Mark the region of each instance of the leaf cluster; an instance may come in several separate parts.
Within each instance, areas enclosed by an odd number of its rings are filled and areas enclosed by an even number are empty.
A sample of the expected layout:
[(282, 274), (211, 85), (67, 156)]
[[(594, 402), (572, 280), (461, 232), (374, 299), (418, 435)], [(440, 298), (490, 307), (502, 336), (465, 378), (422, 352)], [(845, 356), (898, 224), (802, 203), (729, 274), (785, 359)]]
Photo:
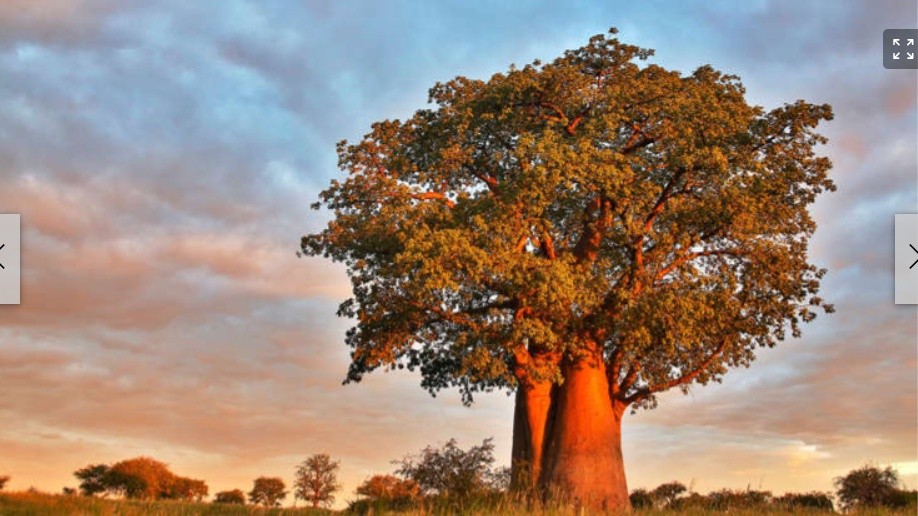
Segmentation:
[(348, 174), (321, 193), (319, 203), (335, 215), (324, 231), (303, 237), (300, 252), (346, 264), (354, 292), (337, 314), (357, 321), (346, 337), (352, 360), (346, 380), (357, 381), (375, 368), (419, 370), (429, 392), (457, 386), (468, 403), (476, 392), (514, 387), (526, 379), (560, 381), (558, 361), (598, 351), (606, 360), (619, 402), (652, 408), (658, 391), (719, 380), (728, 368), (749, 365), (756, 349), (800, 334), (801, 324), (832, 308), (817, 295), (825, 271), (808, 262), (808, 241), (817, 227), (807, 209), (820, 193), (836, 188), (828, 176), (830, 162), (814, 150), (826, 140), (814, 130), (821, 121), (832, 119), (831, 107), (799, 101), (768, 110), (747, 103), (740, 79), (704, 65), (688, 75), (645, 62), (653, 52), (620, 42), (611, 31), (547, 63), (537, 62), (480, 80), (458, 77), (430, 89), (431, 106), (404, 120), (378, 121), (360, 142), (338, 144), (339, 167)]

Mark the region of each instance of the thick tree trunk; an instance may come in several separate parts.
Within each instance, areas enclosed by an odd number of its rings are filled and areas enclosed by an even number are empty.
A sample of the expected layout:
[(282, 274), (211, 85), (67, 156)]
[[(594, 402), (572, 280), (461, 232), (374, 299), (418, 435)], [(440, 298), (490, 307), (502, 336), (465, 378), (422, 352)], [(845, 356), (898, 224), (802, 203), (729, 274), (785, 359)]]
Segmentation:
[(511, 462), (513, 487), (518, 490), (529, 491), (537, 486), (542, 467), (544, 443), (547, 421), (551, 405), (551, 382), (526, 382), (518, 387), (516, 394), (513, 431), (512, 457)]
[(563, 384), (559, 386), (550, 424), (540, 481), (541, 486), (550, 497), (561, 497), (584, 507), (609, 511), (626, 511), (630, 509), (621, 448), (621, 422), (624, 406), (620, 404), (613, 405), (609, 395), (608, 382), (602, 360), (593, 358), (574, 362), (567, 360), (562, 364)]

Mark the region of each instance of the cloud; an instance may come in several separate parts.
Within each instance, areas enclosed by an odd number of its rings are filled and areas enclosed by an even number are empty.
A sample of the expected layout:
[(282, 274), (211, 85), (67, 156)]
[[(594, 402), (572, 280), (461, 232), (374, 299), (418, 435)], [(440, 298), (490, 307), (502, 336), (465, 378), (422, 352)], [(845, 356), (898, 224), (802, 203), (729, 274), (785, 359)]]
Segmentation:
[(335, 307), (350, 291), (344, 270), (322, 259), (296, 259), (299, 236), (323, 227), (329, 214), (306, 208), (336, 173), (335, 141), (357, 138), (379, 119), (405, 116), (424, 106), (428, 87), (459, 74), (485, 78), (512, 63), (551, 58), (615, 24), (625, 41), (656, 48), (658, 62), (688, 71), (706, 62), (742, 76), (752, 101), (770, 107), (799, 97), (833, 104), (837, 118), (825, 127), (839, 191), (819, 201), (813, 259), (830, 268), (823, 293), (840, 311), (808, 327), (804, 339), (761, 352), (759, 362), (689, 396), (666, 395), (659, 409), (626, 420), (626, 458), (634, 486), (697, 478), (701, 490), (763, 482), (777, 491), (805, 486), (827, 490), (832, 477), (870, 460), (898, 464), (915, 485), (916, 311), (892, 305), (892, 213), (913, 211), (916, 204), (916, 74), (889, 73), (878, 66), (881, 30), (917, 16), (912, 1), (829, 5), (805, 1), (718, 2), (701, 6), (584, 2), (559, 8), (551, 3), (332, 3), (271, 5), (233, 0), (216, 9), (202, 4), (161, 0), (142, 3), (47, 0), (0, 4), (0, 211), (23, 214), (23, 305), (0, 308), (0, 422), (0, 445), (16, 489), (34, 485), (51, 490), (74, 483), (69, 472), (90, 462), (111, 461), (143, 453), (163, 458), (177, 471), (209, 479), (212, 489), (244, 487), (259, 473), (286, 474), (309, 452), (327, 451), (344, 460), (347, 490), (371, 472), (392, 470), (389, 460), (456, 435), (467, 445), (493, 435), (502, 461), (509, 457), (511, 400), (500, 394), (483, 397), (473, 410), (462, 408), (453, 393), (431, 400), (409, 374), (370, 375), (359, 386), (340, 386), (348, 358), (342, 337), (350, 322), (334, 318)]

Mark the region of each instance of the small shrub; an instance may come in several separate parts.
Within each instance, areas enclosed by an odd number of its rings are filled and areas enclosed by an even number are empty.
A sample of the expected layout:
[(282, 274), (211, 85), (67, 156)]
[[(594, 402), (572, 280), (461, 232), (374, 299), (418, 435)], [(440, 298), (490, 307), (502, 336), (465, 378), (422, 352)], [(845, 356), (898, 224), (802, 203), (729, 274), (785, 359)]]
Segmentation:
[(240, 505), (245, 504), (245, 495), (241, 489), (234, 489), (227, 491), (223, 491), (216, 493), (214, 498), (213, 503), (226, 504), (238, 504)]
[(834, 507), (831, 496), (827, 493), (818, 492), (813, 492), (804, 493), (787, 493), (774, 499), (773, 503), (778, 507), (785, 510), (792, 511), (796, 509), (815, 509), (832, 511)]
[(643, 488), (639, 488), (632, 491), (629, 497), (632, 507), (636, 509), (649, 509), (654, 507), (654, 499), (650, 492)]

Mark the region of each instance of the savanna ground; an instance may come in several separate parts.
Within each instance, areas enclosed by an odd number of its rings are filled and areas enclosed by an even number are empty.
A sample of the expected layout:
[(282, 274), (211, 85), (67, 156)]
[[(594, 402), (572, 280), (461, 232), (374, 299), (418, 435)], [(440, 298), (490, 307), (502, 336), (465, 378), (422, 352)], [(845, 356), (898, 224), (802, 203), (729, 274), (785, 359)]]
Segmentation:
[[(24, 492), (0, 493), (0, 516), (37, 515), (99, 515), (137, 516), (142, 515), (165, 516), (194, 515), (311, 515), (349, 514), (345, 511), (334, 511), (306, 508), (285, 508), (269, 509), (248, 505), (234, 505), (169, 501), (116, 500), (91, 497), (56, 495)], [(436, 508), (399, 513), (373, 513), (378, 514), (408, 514), (412, 515), (443, 514), (488, 515), (486, 514), (561, 516), (577, 516), (591, 514), (568, 508), (557, 508), (534, 511), (529, 508), (502, 501), (483, 503), (473, 501), (462, 507)], [(730, 515), (752, 516), (765, 512), (769, 514), (824, 515), (829, 511), (799, 509), (792, 511), (764, 510), (760, 509), (730, 510)], [(635, 510), (632, 514), (645, 515), (672, 515), (676, 514), (695, 515), (718, 514), (723, 512), (700, 509), (683, 511), (661, 510)], [(876, 509), (857, 511), (858, 515), (915, 515), (915, 507), (897, 510), (887, 509)]]

